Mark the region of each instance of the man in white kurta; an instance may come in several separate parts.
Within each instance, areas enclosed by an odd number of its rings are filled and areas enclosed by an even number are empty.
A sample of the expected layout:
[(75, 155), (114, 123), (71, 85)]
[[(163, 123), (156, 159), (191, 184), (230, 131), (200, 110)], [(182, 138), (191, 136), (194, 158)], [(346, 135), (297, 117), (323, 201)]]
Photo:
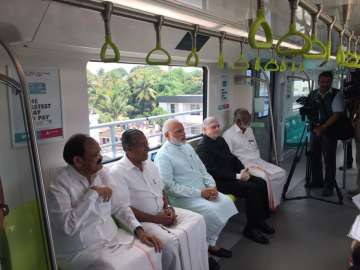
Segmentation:
[[(134, 269), (162, 269), (161, 260), (162, 253), (156, 253), (153, 248), (142, 243), (154, 244), (159, 252), (161, 248), (161, 241), (156, 238), (145, 233), (128, 205), (119, 200), (115, 202), (112, 198), (112, 190), (107, 186), (106, 173), (102, 170), (100, 148), (96, 141), (84, 134), (75, 134), (66, 144), (64, 150), (64, 159), (69, 165), (61, 169), (51, 183), (48, 192), (48, 207), (50, 216), (57, 260), (62, 270), (111, 270)], [(117, 227), (111, 215), (113, 215), (127, 226), (130, 232), (135, 232), (142, 242), (135, 240), (133, 234)]]
[[(204, 270), (208, 269), (208, 258), (206, 238), (206, 228), (204, 218), (199, 214), (183, 209), (177, 208), (173, 208), (168, 204), (166, 195), (163, 192), (163, 185), (157, 168), (152, 161), (147, 160), (149, 148), (147, 140), (145, 136), (140, 130), (130, 129), (123, 133), (121, 141), (124, 149), (126, 153), (123, 158), (112, 166), (110, 170), (111, 178), (114, 183), (111, 187), (113, 188), (115, 199), (118, 190), (128, 194), (131, 206), (138, 220), (142, 222), (142, 226), (147, 232), (155, 235), (163, 241), (164, 245), (164, 252), (170, 250), (177, 255), (175, 260), (170, 261), (163, 261), (163, 265), (164, 269), (179, 270)], [(165, 259), (170, 256), (162, 256)]]
[(220, 248), (216, 246), (216, 242), (228, 219), (238, 212), (233, 202), (225, 195), (217, 191), (215, 182), (211, 175), (207, 173), (207, 170), (194, 150), (190, 145), (186, 143), (186, 139), (183, 125), (175, 119), (170, 119), (165, 122), (163, 128), (163, 132), (167, 140), (160, 149), (155, 158), (155, 163), (159, 169), (161, 178), (165, 185), (165, 189), (172, 205), (190, 210), (201, 214), (205, 219), (207, 230), (207, 239), (209, 246), (209, 253), (216, 256), (223, 257), (231, 257), (231, 251)]
[(246, 109), (240, 108), (235, 111), (234, 116), (234, 125), (224, 132), (223, 137), (227, 143), (233, 155), (234, 155), (242, 162), (245, 167), (249, 168), (250, 173), (255, 176), (265, 179), (267, 181), (270, 206), (273, 210), (280, 204), (283, 187), (286, 181), (286, 174), (285, 170), (271, 163), (264, 161), (260, 156), (260, 152), (253, 132), (250, 126), (250, 114)]

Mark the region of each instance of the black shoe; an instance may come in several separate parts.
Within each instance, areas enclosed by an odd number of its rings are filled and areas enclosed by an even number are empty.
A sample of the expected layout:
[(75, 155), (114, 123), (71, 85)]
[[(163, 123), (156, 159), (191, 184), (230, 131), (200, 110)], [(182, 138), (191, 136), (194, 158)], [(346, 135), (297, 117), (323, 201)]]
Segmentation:
[(218, 270), (220, 269), (220, 265), (218, 263), (214, 258), (210, 257), (209, 256), (208, 262), (209, 260), (209, 270)]
[(321, 195), (324, 197), (329, 197), (333, 195), (334, 193), (334, 192), (333, 188), (329, 188), (328, 187), (324, 188), (324, 189)]
[(244, 236), (249, 239), (252, 240), (257, 243), (262, 244), (269, 244), (269, 240), (260, 232), (254, 229), (245, 229), (243, 233)]
[(259, 231), (266, 234), (271, 235), (275, 234), (275, 230), (265, 222), (260, 223), (257, 227), (257, 229), (261, 230)]
[(225, 248), (220, 248), (217, 250), (210, 249), (208, 250), (211, 255), (218, 257), (228, 258), (232, 257), (232, 252), (231, 250), (223, 249)]
[[(347, 165), (346, 168), (347, 169), (352, 169), (353, 168), (352, 165), (351, 163), (351, 165)], [(343, 170), (343, 166), (341, 166), (340, 165), (339, 170)]]

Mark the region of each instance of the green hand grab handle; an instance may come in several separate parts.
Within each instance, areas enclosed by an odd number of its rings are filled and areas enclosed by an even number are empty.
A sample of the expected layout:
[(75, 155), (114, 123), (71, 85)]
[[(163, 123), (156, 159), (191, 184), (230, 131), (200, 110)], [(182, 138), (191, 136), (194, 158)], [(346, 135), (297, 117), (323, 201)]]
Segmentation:
[(279, 71), (279, 67), (280, 68), (275, 58), (272, 58), (265, 64), (264, 69), (266, 71)]
[[(272, 31), (270, 26), (265, 19), (265, 10), (263, 0), (258, 0), (258, 3), (257, 16), (255, 20), (251, 25), (249, 30), (248, 39), (249, 44), (252, 48), (257, 49), (270, 49), (272, 46), (273, 39), (272, 35)], [(260, 27), (264, 30), (266, 40), (265, 42), (257, 41), (256, 40), (256, 34)]]
[(218, 66), (220, 69), (224, 69), (225, 64), (224, 55), (223, 53), (220, 53), (218, 59)]
[(243, 44), (241, 41), (240, 46), (241, 46), (240, 55), (238, 59), (233, 63), (232, 68), (233, 70), (244, 71), (248, 69), (250, 65), (249, 64), (248, 60), (246, 58), (243, 54)]
[(318, 5), (318, 11), (316, 14), (312, 15), (312, 24), (311, 22), (312, 27), (311, 40), (312, 44), (312, 48), (315, 49), (316, 47), (320, 49), (320, 52), (318, 53), (306, 53), (302, 56), (306, 59), (326, 59), (327, 49), (323, 42), (322, 42), (317, 38), (316, 29), (316, 24), (319, 17), (323, 9), (322, 5)]
[[(114, 42), (112, 41), (110, 23), (112, 13), (113, 9), (113, 3), (111, 2), (104, 2), (104, 4), (105, 8), (103, 14), (102, 12), (102, 17), (104, 21), (105, 31), (105, 41), (101, 48), (100, 53), (100, 58), (102, 62), (119, 62), (120, 58), (120, 52), (118, 48)], [(114, 55), (115, 56), (108, 56), (106, 53), (109, 48), (111, 49)]]
[(220, 69), (224, 69), (225, 63), (223, 49), (223, 42), (225, 38), (226, 32), (222, 31), (221, 33), (221, 37), (219, 39), (219, 51), (218, 62), (218, 66)]
[(345, 53), (345, 59), (344, 66), (347, 67), (356, 68), (356, 67), (358, 63), (358, 59), (356, 51), (357, 51), (357, 45), (359, 40), (357, 37), (354, 44), (354, 49), (355, 50), (351, 51), (351, 42), (354, 36), (354, 30), (349, 38), (349, 47), (347, 51)]
[(290, 68), (291, 72), (297, 72), (298, 71), (296, 66), (296, 62), (294, 58), (291, 63), (291, 70)]
[(261, 69), (261, 59), (258, 55), (258, 57), (256, 57), (254, 69), (256, 70), (254, 71), (260, 71)]
[[(119, 62), (120, 60), (120, 52), (118, 48), (112, 41), (112, 40), (111, 36), (107, 35), (105, 35), (105, 42), (102, 47), (100, 53), (100, 58), (102, 62)], [(107, 51), (109, 47), (111, 48), (114, 54), (115, 55), (111, 57), (106, 54)]]
[(332, 46), (331, 33), (334, 25), (336, 21), (336, 17), (334, 16), (332, 16), (332, 21), (328, 26), (327, 38), (326, 49), (326, 53), (325, 60), (328, 61), (330, 59)]
[[(290, 30), (284, 36), (280, 38), (276, 46), (276, 51), (279, 56), (294, 56), (301, 55), (308, 52), (311, 48), (312, 44), (310, 38), (304, 34), (296, 30), (296, 25), (294, 25), (296, 24), (290, 25)], [(283, 42), (290, 37), (295, 37), (293, 36), (298, 36), (304, 40), (304, 43), (303, 47), (299, 49), (281, 48), (281, 43)]]
[(186, 61), (186, 65), (189, 66), (197, 67), (199, 63), (199, 57), (196, 51), (197, 50), (193, 48), (191, 51), (191, 52), (187, 57)]
[[(146, 59), (146, 63), (149, 65), (169, 65), (171, 62), (171, 57), (169, 53), (161, 46), (161, 29), (163, 22), (163, 16), (159, 16), (158, 22), (154, 24), (154, 26), (156, 34), (156, 45), (154, 49), (153, 49), (147, 54)], [(151, 56), (154, 52), (158, 52), (162, 53), (167, 57), (163, 60), (153, 60), (152, 61)]]
[(337, 49), (336, 57), (336, 61), (337, 65), (341, 66), (345, 61), (345, 54), (343, 46), (340, 44)]
[(285, 72), (287, 69), (287, 64), (285, 60), (286, 59), (282, 59), (282, 60), (279, 67), (279, 71), (281, 72)]
[(345, 30), (345, 28), (343, 28), (343, 29), (339, 34), (340, 41), (337, 50), (336, 57), (336, 61), (337, 65), (342, 66), (345, 61), (346, 56), (344, 51), (343, 44), (343, 37)]
[[(157, 46), (149, 52), (146, 57), (146, 63), (149, 65), (168, 65), (170, 64), (172, 59), (171, 58), (170, 54), (164, 49), (159, 46)], [(152, 54), (156, 52), (160, 52), (166, 55), (166, 59), (162, 60), (152, 60), (151, 57)]]
[(187, 66), (191, 66), (195, 67), (198, 66), (199, 62), (199, 57), (197, 53), (197, 35), (199, 27), (200, 26), (196, 25), (194, 27), (194, 31), (190, 32), (192, 40), (192, 48), (190, 54), (187, 56), (186, 63)]
[(255, 60), (254, 70), (256, 71), (260, 71), (261, 69), (261, 64), (260, 51), (261, 50), (257, 49), (257, 56)]
[[(276, 48), (276, 53), (280, 56), (290, 56), (303, 55), (303, 54), (308, 52), (311, 48), (311, 42), (310, 38), (306, 35), (296, 30), (296, 26), (295, 17), (298, 4), (298, 0), (289, 0), (290, 7), (291, 11), (291, 18), (289, 27), (289, 31), (283, 36), (281, 37), (277, 43)], [(281, 43), (282, 43), (290, 37), (294, 37), (295, 36), (299, 37), (304, 40), (304, 44), (302, 48), (298, 49), (285, 48), (281, 48)]]

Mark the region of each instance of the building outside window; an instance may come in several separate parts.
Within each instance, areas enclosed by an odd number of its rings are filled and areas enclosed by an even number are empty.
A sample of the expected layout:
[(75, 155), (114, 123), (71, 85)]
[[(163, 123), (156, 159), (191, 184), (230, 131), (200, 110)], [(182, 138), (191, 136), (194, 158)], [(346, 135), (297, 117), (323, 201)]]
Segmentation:
[(168, 118), (177, 118), (183, 123), (188, 137), (201, 136), (201, 127), (205, 110), (203, 102), (204, 88), (204, 68), (165, 66), (151, 66), (134, 64), (89, 62), (87, 66), (87, 78), (88, 82), (90, 133), (100, 144), (105, 161), (119, 157), (123, 155), (123, 150), (121, 146), (121, 137), (123, 132), (128, 129), (134, 128), (142, 130), (147, 138), (151, 149), (159, 148), (164, 141), (162, 133), (162, 125)]

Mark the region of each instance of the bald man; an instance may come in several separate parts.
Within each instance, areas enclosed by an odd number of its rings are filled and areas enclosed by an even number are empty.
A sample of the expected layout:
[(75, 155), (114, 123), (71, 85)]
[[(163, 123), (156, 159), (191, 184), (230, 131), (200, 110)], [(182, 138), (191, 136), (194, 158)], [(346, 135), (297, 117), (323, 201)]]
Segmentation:
[(232, 154), (236, 156), (242, 163), (246, 167), (247, 167), (252, 174), (266, 180), (268, 185), (270, 206), (273, 210), (280, 204), (282, 191), (286, 180), (286, 171), (280, 167), (266, 161), (261, 158), (259, 149), (252, 129), (250, 126), (251, 116), (247, 109), (240, 108), (234, 111), (234, 125), (224, 132), (223, 136), (229, 147)]
[(230, 217), (234, 215), (238, 212), (234, 204), (228, 197), (217, 190), (215, 181), (207, 171), (204, 165), (192, 147), (187, 143), (183, 125), (177, 119), (169, 119), (164, 123), (163, 130), (163, 134), (167, 140), (160, 149), (156, 155), (155, 162), (159, 169), (161, 178), (165, 185), (165, 189), (172, 205), (194, 211), (204, 216), (206, 222), (207, 232), (207, 239), (209, 246), (209, 253), (215, 256), (222, 257), (232, 257), (231, 251), (215, 246), (220, 233)]

